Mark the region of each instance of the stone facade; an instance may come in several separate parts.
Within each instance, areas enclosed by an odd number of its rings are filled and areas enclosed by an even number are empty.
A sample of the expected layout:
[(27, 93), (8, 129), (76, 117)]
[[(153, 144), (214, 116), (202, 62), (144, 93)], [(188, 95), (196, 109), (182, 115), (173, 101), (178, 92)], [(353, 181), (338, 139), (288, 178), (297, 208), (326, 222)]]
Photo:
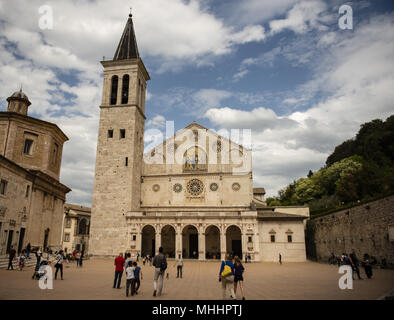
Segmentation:
[[(241, 256), (250, 255), (253, 261), (276, 261), (279, 251), (287, 261), (305, 261), (305, 250), (303, 220), (309, 216), (309, 208), (287, 208), (286, 214), (275, 208), (266, 208), (264, 200), (264, 188), (257, 189), (254, 197), (252, 170), (252, 151), (245, 147), (194, 122), (144, 154), (145, 90), (149, 76), (139, 56), (135, 38), (128, 38), (124, 35), (134, 35), (130, 16), (113, 61), (102, 62), (104, 69), (103, 97), (101, 106), (92, 209), (90, 244), (89, 253), (94, 256), (114, 256), (121, 252), (129, 252), (133, 255), (155, 255), (161, 245), (170, 258), (180, 254), (185, 258), (206, 259), (223, 259), (226, 252)], [(279, 236), (271, 243), (266, 241), (272, 228)], [(124, 52), (134, 52), (133, 56), (118, 53), (121, 47)], [(290, 232), (292, 236), (288, 238), (285, 232)], [(126, 49), (132, 43), (132, 49)]]
[(360, 205), (323, 216), (312, 219), (308, 221), (307, 236), (308, 256), (313, 259), (328, 261), (330, 254), (340, 255), (343, 253), (350, 253), (352, 249), (355, 249), (357, 256), (361, 257), (366, 253), (377, 258), (379, 262), (383, 257), (393, 268), (394, 264), (394, 196), (390, 196), (385, 198)]
[(29, 243), (33, 246), (56, 248), (61, 248), (63, 206), (66, 194), (71, 190), (59, 182), (59, 178), (63, 145), (68, 139), (60, 129), (54, 124), (27, 116), (27, 108), (30, 104), (26, 96), (20, 90), (7, 99), (9, 103), (7, 112), (0, 112), (0, 177), (1, 181), (0, 204), (0, 255), (5, 254), (12, 246), (19, 251)]
[(91, 208), (66, 203), (64, 207), (63, 238), (62, 237), (63, 246), (63, 250), (67, 253), (71, 253), (75, 250), (82, 251), (86, 254), (88, 254), (89, 246), (90, 220), (91, 214)]

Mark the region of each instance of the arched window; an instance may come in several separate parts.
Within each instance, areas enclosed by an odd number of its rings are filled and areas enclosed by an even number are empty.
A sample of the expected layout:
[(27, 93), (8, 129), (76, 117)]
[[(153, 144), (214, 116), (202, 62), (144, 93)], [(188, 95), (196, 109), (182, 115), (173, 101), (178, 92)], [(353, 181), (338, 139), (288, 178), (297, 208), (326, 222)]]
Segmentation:
[(118, 76), (113, 76), (112, 79), (111, 87), (111, 91), (110, 104), (112, 105), (116, 105), (117, 101), (118, 82)]
[(122, 87), (122, 104), (126, 104), (128, 103), (129, 89), (129, 75), (125, 75), (123, 76)]

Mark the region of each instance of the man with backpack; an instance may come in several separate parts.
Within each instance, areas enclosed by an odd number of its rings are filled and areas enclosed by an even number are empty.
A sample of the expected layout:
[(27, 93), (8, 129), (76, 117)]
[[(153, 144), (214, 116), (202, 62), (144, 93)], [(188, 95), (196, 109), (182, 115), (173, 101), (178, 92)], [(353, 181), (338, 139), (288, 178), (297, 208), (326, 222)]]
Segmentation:
[[(163, 280), (165, 271), (167, 268), (167, 260), (164, 254), (163, 253), (163, 249), (161, 246), (159, 249), (159, 254), (154, 257), (153, 262), (153, 266), (155, 267), (154, 280), (154, 291), (153, 296), (156, 296), (156, 292), (158, 297), (159, 296), (160, 296), (162, 292), (163, 284)], [(157, 280), (159, 280), (159, 288), (157, 288)]]

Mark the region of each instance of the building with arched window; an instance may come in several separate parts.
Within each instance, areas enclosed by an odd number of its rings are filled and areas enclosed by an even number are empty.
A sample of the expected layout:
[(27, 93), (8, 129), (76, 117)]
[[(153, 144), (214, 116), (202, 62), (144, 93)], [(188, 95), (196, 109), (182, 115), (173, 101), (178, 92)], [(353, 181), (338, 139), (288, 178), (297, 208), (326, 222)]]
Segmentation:
[(88, 255), (89, 236), (90, 228), (91, 208), (72, 204), (65, 203), (64, 207), (63, 237), (62, 240), (63, 246), (63, 250), (67, 253), (71, 254), (75, 250), (83, 252)]
[(249, 256), (252, 261), (277, 261), (280, 253), (284, 261), (302, 261), (306, 259), (305, 249), (304, 220), (309, 217), (309, 209), (305, 207), (267, 207), (264, 201), (264, 188), (253, 188), (252, 151), (248, 145), (234, 142), (229, 136), (218, 134), (194, 122), (176, 133), (151, 150), (144, 153), (145, 96), (147, 83), (150, 77), (139, 55), (131, 14), (112, 61), (103, 61), (104, 77), (102, 103), (100, 107), (100, 116), (92, 209), (89, 253), (94, 256), (113, 256), (121, 252), (146, 255), (155, 255), (161, 246), (169, 258), (180, 255), (188, 259), (223, 259), (226, 252), (242, 257)]

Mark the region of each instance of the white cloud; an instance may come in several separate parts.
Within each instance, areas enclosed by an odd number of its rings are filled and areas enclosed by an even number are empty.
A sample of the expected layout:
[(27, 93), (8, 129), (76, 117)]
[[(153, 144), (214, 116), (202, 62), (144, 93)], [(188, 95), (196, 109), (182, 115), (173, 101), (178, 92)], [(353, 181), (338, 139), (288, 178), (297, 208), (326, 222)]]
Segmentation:
[(166, 120), (164, 116), (160, 115), (157, 115), (150, 119), (146, 122), (146, 126), (149, 127), (151, 127), (161, 129), (165, 127), (165, 124)]
[[(361, 124), (377, 118), (385, 119), (393, 113), (394, 88), (394, 14), (372, 17), (367, 24), (361, 25), (350, 35), (339, 37), (335, 41), (327, 41), (325, 54), (319, 55), (320, 64), (313, 67), (314, 75), (312, 80), (300, 86), (301, 98), (316, 102), (304, 111), (292, 111), (286, 116), (279, 117), (273, 110), (265, 108), (256, 108), (249, 111), (227, 108), (214, 108), (207, 111), (205, 115), (212, 123), (219, 127), (232, 128), (230, 127), (253, 128), (253, 150), (254, 178), (255, 184), (265, 186), (271, 195), (280, 188), (294, 179), (305, 175), (310, 169), (315, 170), (324, 165), (325, 158), (334, 150), (336, 145), (354, 136)], [(297, 104), (300, 98), (287, 97), (284, 101), (291, 104)], [(314, 93), (319, 90), (326, 93), (325, 97), (315, 100)]]

